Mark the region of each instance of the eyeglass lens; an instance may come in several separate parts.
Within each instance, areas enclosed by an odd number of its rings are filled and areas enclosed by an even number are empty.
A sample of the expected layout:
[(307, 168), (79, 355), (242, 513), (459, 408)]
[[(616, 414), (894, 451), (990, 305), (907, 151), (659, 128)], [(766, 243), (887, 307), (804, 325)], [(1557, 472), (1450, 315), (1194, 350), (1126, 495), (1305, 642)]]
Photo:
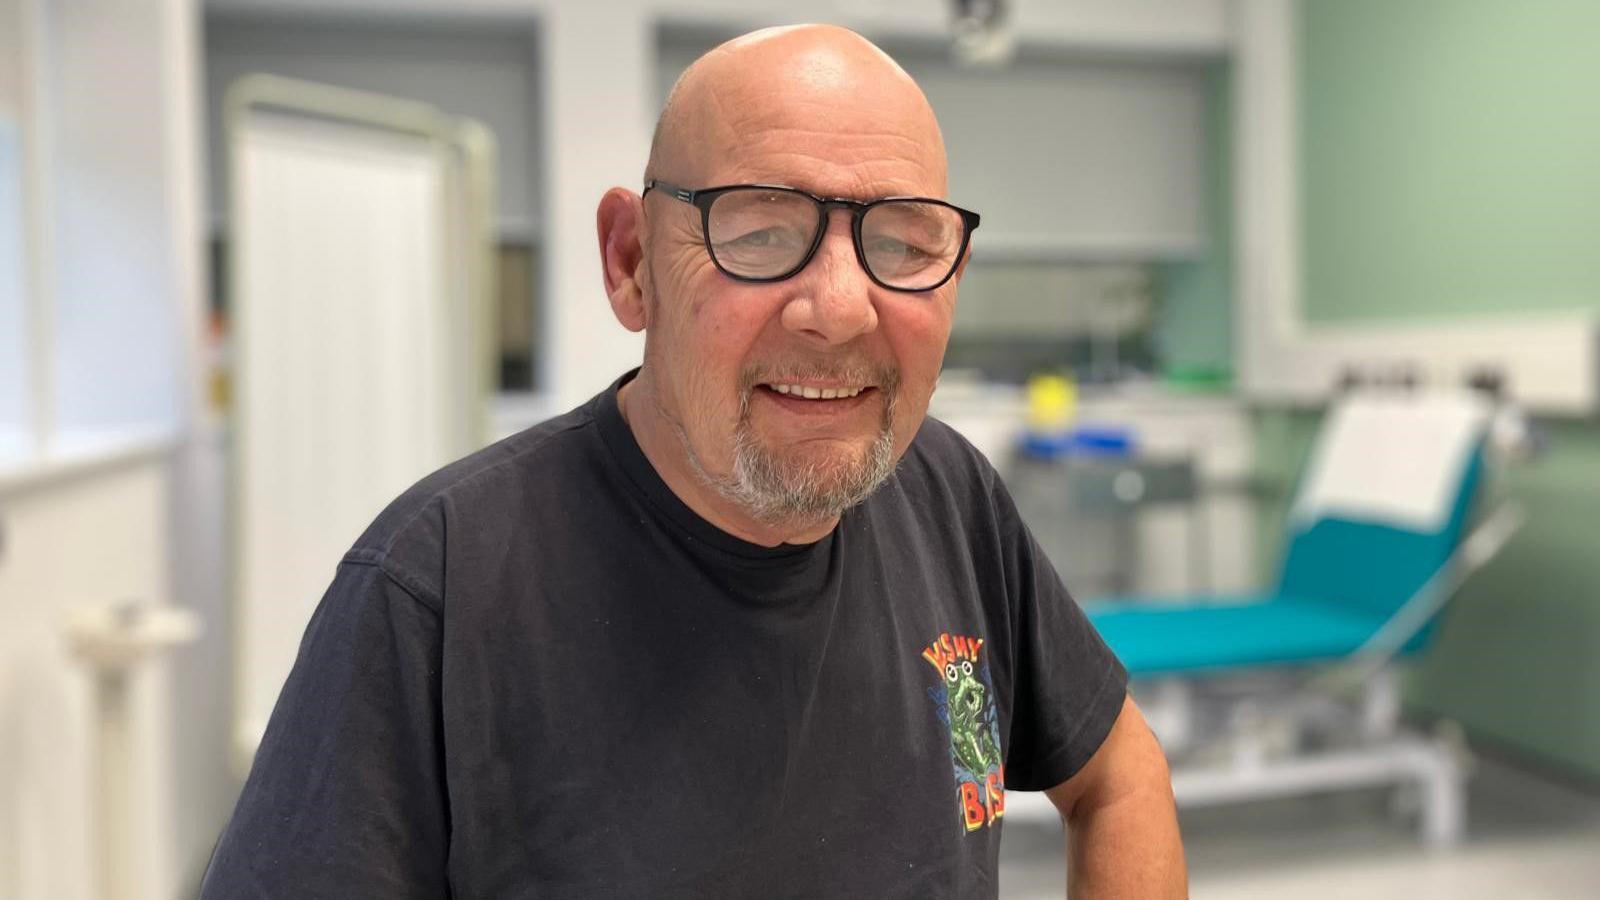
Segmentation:
[[(776, 278), (792, 272), (803, 262), (823, 222), (816, 202), (803, 194), (754, 188), (727, 191), (714, 200), (708, 214), (708, 245), (717, 264), (736, 277), (760, 279)], [(893, 200), (871, 206), (861, 220), (861, 252), (870, 275), (888, 286), (909, 290), (929, 289), (944, 280), (956, 265), (964, 237), (964, 224), (959, 211), (935, 203)]]

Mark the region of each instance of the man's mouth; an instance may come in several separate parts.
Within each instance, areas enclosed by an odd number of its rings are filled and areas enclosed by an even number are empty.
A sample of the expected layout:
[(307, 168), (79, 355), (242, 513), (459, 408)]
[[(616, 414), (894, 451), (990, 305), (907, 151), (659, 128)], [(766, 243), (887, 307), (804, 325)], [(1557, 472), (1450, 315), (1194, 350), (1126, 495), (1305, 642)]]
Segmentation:
[(775, 382), (761, 384), (760, 387), (772, 392), (797, 399), (820, 400), (846, 399), (855, 397), (873, 388), (869, 385), (841, 385), (825, 386)]

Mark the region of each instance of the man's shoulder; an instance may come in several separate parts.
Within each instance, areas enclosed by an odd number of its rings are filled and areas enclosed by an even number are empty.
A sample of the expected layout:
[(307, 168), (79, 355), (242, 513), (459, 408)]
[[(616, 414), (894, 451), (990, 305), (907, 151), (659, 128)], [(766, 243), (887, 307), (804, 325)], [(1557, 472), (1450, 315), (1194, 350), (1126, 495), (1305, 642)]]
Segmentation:
[(401, 562), (435, 563), (442, 557), (445, 527), (458, 510), (499, 506), (538, 489), (541, 483), (558, 482), (581, 458), (592, 457), (593, 401), (566, 413), (527, 428), (446, 465), (416, 482), (388, 505), (351, 547), (350, 556), (380, 557)]

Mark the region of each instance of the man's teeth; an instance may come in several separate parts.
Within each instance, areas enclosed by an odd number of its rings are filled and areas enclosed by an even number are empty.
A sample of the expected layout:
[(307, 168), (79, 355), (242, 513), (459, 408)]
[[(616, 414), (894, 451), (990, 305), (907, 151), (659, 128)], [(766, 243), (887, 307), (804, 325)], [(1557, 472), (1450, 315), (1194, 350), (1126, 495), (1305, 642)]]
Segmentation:
[(820, 388), (809, 386), (782, 384), (770, 384), (769, 388), (781, 394), (803, 397), (807, 399), (840, 399), (853, 397), (865, 390), (865, 386), (840, 388)]

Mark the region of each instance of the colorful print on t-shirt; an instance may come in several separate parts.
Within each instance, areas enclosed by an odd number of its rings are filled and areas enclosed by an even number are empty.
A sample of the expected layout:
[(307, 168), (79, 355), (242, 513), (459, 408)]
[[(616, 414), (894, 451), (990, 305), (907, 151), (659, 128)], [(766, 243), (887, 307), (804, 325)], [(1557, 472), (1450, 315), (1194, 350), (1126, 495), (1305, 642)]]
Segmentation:
[(993, 699), (994, 693), (987, 664), (979, 658), (984, 639), (943, 633), (921, 654), (938, 672), (939, 686), (928, 688), (929, 697), (936, 703), (938, 717), (948, 727), (960, 817), (967, 832), (992, 824), (1004, 815), (1004, 779), (998, 720)]

